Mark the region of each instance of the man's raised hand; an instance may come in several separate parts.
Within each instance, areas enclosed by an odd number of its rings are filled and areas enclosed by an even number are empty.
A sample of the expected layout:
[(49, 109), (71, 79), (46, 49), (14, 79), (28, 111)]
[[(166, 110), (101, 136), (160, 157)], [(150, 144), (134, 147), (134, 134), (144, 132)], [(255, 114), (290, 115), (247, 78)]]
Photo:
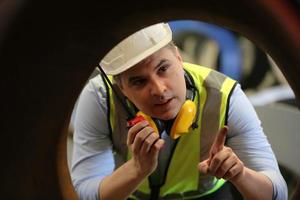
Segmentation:
[(237, 176), (242, 173), (244, 169), (244, 165), (242, 161), (238, 158), (231, 148), (225, 146), (225, 142), (228, 129), (228, 128), (229, 127), (225, 126), (224, 127), (220, 129), (211, 147), (210, 152), (209, 158), (199, 163), (198, 166), (199, 171), (204, 174), (209, 174), (218, 178), (223, 178), (229, 180), (235, 177), (239, 177)]

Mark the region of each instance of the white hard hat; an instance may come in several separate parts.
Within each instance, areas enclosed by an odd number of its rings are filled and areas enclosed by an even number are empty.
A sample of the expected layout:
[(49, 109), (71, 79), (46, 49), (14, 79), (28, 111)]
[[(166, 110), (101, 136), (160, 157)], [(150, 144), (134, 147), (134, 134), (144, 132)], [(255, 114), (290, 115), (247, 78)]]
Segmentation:
[(126, 38), (118, 44), (101, 60), (100, 65), (106, 74), (116, 75), (128, 69), (160, 49), (169, 43), (172, 39), (172, 31), (167, 23), (160, 23), (145, 28), (139, 31), (138, 31)]

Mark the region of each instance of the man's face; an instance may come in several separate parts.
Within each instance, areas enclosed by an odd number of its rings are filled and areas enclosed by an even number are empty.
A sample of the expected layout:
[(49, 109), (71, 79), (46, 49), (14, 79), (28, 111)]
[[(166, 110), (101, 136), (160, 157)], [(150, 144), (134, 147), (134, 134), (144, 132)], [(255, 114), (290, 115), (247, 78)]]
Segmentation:
[(124, 95), (140, 110), (146, 114), (163, 120), (167, 120), (175, 118), (186, 98), (186, 88), (184, 76), (184, 71), (182, 65), (182, 59), (177, 49), (172, 50), (169, 48), (162, 48), (162, 49), (150, 56), (133, 67), (124, 72), (120, 75), (121, 83), (121, 89)]

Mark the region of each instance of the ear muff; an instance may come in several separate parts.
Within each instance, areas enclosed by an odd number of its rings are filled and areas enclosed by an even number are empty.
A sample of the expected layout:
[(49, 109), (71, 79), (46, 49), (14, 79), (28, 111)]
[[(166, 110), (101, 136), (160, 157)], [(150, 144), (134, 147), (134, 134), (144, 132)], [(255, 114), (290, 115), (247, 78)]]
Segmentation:
[[(184, 75), (187, 89), (187, 99), (182, 106), (177, 116), (174, 121), (170, 131), (170, 136), (172, 139), (176, 139), (182, 135), (183, 135), (189, 132), (190, 126), (194, 129), (198, 127), (197, 123), (198, 119), (198, 114), (197, 109), (198, 109), (193, 101), (196, 95), (196, 91), (199, 97), (199, 93), (197, 88), (196, 88), (192, 78), (189, 72), (185, 71)], [(199, 107), (199, 100), (197, 106)]]
[(194, 102), (190, 100), (186, 100), (182, 106), (174, 122), (173, 123), (170, 133), (170, 137), (173, 139), (176, 139), (182, 135), (188, 133), (189, 129), (192, 125), (196, 114), (196, 106)]

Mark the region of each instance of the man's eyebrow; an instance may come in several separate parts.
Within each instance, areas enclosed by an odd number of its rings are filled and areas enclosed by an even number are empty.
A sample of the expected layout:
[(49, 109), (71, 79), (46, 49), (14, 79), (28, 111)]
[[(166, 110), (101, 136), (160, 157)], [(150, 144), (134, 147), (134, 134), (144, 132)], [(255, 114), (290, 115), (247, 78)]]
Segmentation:
[(162, 59), (156, 66), (155, 69), (157, 69), (158, 68), (166, 62), (168, 61), (166, 59)]

